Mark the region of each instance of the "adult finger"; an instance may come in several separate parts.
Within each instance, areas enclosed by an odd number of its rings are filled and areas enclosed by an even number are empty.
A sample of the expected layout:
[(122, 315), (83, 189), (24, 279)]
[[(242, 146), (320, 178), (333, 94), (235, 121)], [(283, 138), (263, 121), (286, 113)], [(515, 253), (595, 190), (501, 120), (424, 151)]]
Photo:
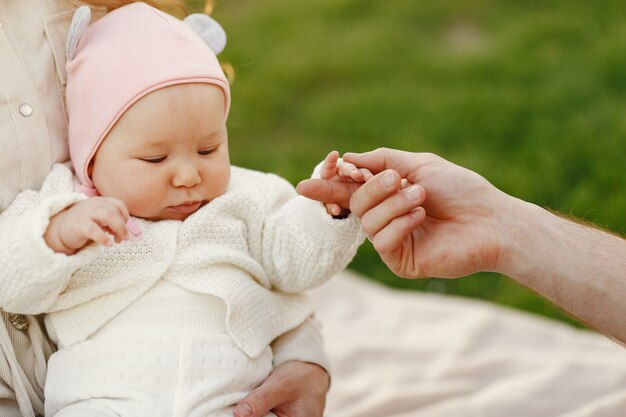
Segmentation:
[(300, 182), (296, 188), (297, 192), (301, 195), (314, 200), (326, 203), (336, 203), (344, 208), (348, 208), (349, 206), (350, 199), (354, 191), (358, 189), (363, 184), (357, 183), (333, 181), (320, 179), (309, 179)]
[(380, 148), (373, 151), (362, 153), (346, 153), (343, 157), (344, 161), (352, 163), (360, 168), (366, 168), (375, 174), (379, 173), (387, 169), (392, 169), (399, 173), (403, 178), (407, 178), (412, 174), (416, 173), (420, 167), (438, 157), (433, 154), (423, 153), (415, 153), (387, 148)]
[(423, 188), (418, 185), (413, 185), (393, 194), (363, 214), (361, 218), (361, 222), (363, 229), (368, 236), (374, 236), (391, 222), (395, 219), (405, 215), (423, 204), (426, 194)]
[(285, 390), (281, 383), (282, 380), (279, 378), (275, 379), (270, 377), (264, 381), (264, 383), (249, 394), (237, 404), (233, 411), (234, 417), (261, 417), (271, 410), (284, 402)]
[[(426, 211), (421, 207), (418, 208), (400, 217), (394, 219), (373, 237), (372, 243), (376, 251), (379, 253), (384, 261), (387, 254), (393, 253), (401, 246), (405, 238), (415, 230), (426, 219)], [(408, 276), (405, 271), (394, 271), (393, 272), (407, 278), (415, 278), (419, 276)]]
[(373, 177), (352, 194), (349, 205), (350, 210), (358, 217), (360, 218), (368, 211), (385, 200), (388, 197), (400, 189), (401, 180), (399, 174), (393, 170), (387, 170), (378, 174)]

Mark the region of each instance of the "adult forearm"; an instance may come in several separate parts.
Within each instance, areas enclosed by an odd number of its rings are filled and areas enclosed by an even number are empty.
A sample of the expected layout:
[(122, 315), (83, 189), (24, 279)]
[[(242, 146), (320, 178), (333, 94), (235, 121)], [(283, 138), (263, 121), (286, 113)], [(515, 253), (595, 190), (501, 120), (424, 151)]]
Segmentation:
[(510, 231), (503, 253), (499, 271), (546, 297), (584, 322), (626, 344), (626, 240), (615, 235), (560, 217), (534, 205), (512, 198), (507, 212), (512, 215), (508, 223)]

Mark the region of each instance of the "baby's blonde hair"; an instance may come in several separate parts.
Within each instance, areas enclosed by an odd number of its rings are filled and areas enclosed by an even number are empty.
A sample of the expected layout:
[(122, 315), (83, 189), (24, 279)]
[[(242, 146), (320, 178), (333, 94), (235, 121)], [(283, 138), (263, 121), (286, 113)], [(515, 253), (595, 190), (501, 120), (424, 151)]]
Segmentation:
[[(188, 11), (183, 1), (184, 0), (142, 0), (147, 4), (181, 18), (187, 15)], [(134, 2), (134, 0), (83, 0), (83, 2), (92, 6), (104, 7), (109, 11)]]

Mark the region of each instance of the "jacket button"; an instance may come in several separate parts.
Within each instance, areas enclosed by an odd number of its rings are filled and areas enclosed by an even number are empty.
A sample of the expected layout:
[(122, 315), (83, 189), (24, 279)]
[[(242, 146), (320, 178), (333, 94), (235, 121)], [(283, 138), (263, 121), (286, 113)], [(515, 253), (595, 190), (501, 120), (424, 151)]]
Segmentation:
[(19, 110), (20, 114), (25, 117), (29, 117), (33, 112), (33, 109), (29, 104), (25, 103), (20, 105)]
[(10, 323), (18, 330), (23, 331), (27, 330), (29, 326), (29, 323), (25, 316), (20, 314), (10, 314), (8, 318)]

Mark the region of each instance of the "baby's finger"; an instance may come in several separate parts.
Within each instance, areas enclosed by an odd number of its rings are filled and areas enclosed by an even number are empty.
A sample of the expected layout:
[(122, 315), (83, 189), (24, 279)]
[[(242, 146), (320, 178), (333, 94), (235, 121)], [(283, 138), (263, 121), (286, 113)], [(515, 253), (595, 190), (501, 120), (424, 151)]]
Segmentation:
[(353, 164), (349, 163), (341, 163), (338, 168), (338, 172), (339, 176), (345, 178), (349, 178), (356, 182), (363, 182), (362, 174)]
[(336, 174), (337, 168), (337, 162), (340, 154), (336, 151), (331, 151), (326, 157), (321, 167), (320, 172), (320, 178), (325, 179), (332, 178)]
[(120, 216), (110, 220), (112, 220), (108, 226), (108, 228), (113, 236), (116, 243), (119, 243), (125, 240), (129, 240), (129, 232), (126, 226), (126, 222)]
[(81, 235), (86, 239), (103, 245), (109, 247), (113, 244), (110, 236), (103, 227), (93, 220), (86, 223), (82, 229)]
[(365, 168), (360, 168), (358, 169), (362, 176), (364, 182), (368, 181), (369, 179), (373, 177), (373, 175), (369, 169)]
[(94, 221), (99, 224), (103, 228), (108, 228), (113, 236), (116, 243), (118, 243), (129, 238), (129, 233), (126, 227), (126, 221), (119, 211), (117, 207), (113, 206), (109, 206), (94, 214), (93, 217)]
[(124, 220), (126, 222), (130, 216), (129, 212), (126, 206), (122, 201), (115, 198), (107, 198), (107, 202), (108, 201), (117, 208), (120, 214)]

